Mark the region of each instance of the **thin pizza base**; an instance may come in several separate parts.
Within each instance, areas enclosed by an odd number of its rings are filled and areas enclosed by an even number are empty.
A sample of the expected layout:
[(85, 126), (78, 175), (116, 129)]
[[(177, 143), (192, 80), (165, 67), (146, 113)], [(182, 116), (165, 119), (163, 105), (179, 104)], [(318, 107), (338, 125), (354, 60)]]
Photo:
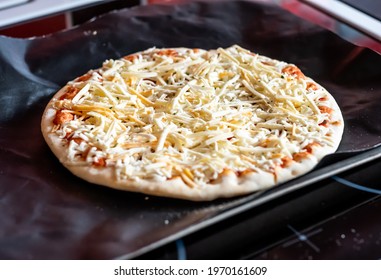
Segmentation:
[[(343, 119), (338, 105), (332, 96), (327, 93), (328, 100), (326, 102), (332, 110), (331, 118), (337, 121), (337, 125), (332, 126), (331, 137), (333, 145), (327, 146), (316, 145), (311, 153), (298, 161), (294, 161), (286, 167), (278, 167), (271, 172), (267, 172), (260, 169), (253, 171), (240, 174), (230, 169), (225, 169), (219, 174), (218, 178), (206, 184), (196, 186), (187, 184), (178, 176), (162, 181), (140, 178), (136, 179), (122, 179), (116, 178), (114, 166), (96, 166), (78, 162), (74, 162), (68, 159), (67, 148), (67, 141), (65, 141), (58, 135), (51, 132), (55, 130), (53, 123), (57, 112), (54, 103), (61, 98), (67, 92), (67, 85), (58, 92), (54, 96), (46, 108), (42, 118), (41, 127), (43, 135), (50, 148), (63, 165), (75, 175), (89, 182), (120, 190), (136, 192), (152, 195), (198, 201), (208, 201), (220, 198), (227, 198), (246, 194), (270, 188), (304, 174), (312, 170), (323, 157), (336, 151), (342, 136), (344, 125)], [(181, 50), (181, 47), (174, 50)]]

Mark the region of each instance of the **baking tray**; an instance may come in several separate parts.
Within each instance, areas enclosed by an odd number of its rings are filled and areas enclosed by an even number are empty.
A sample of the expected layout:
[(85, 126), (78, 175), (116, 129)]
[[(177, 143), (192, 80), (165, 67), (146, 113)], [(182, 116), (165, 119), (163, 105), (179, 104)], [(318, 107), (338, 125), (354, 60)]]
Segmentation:
[[(380, 147), (381, 124), (378, 109), (381, 104), (381, 57), (371, 50), (353, 45), (330, 32), (296, 17), (278, 7), (260, 2), (230, 1), (212, 1), (170, 6), (144, 6), (112, 12), (73, 29), (48, 36), (28, 39), (0, 38), (0, 259), (100, 259), (133, 258), (185, 235), (299, 189), (305, 189), (312, 183), (332, 175), (381, 156)], [(113, 190), (88, 183), (72, 175), (55, 158), (44, 141), (40, 131), (40, 119), (45, 106), (54, 93), (68, 81), (100, 65), (105, 59), (118, 57), (154, 46), (159, 47), (197, 47), (206, 49), (233, 45), (238, 44), (258, 53), (297, 64), (308, 75), (327, 88), (335, 97), (342, 109), (346, 125), (342, 143), (337, 154), (326, 159), (311, 173), (270, 190), (238, 198), (218, 200), (211, 202), (192, 202)]]

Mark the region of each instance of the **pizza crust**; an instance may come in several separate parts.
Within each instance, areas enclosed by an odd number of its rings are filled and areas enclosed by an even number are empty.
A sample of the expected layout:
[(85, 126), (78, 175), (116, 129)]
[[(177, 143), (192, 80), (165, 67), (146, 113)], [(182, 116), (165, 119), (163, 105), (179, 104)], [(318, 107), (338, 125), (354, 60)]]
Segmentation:
[[(287, 167), (277, 167), (271, 172), (267, 172), (260, 169), (240, 174), (227, 168), (215, 179), (208, 183), (201, 185), (190, 185), (185, 183), (180, 177), (170, 178), (166, 180), (155, 180), (142, 178), (128, 179), (123, 179), (117, 178), (114, 166), (96, 166), (82, 162), (75, 162), (69, 159), (67, 150), (68, 142), (61, 136), (53, 132), (55, 128), (54, 120), (58, 110), (54, 104), (58, 100), (67, 92), (68, 86), (67, 85), (56, 93), (47, 106), (43, 115), (41, 125), (42, 133), (48, 145), (55, 155), (63, 165), (75, 175), (91, 183), (101, 185), (120, 190), (144, 193), (144, 194), (167, 197), (198, 201), (207, 201), (219, 198), (225, 198), (232, 197), (270, 188), (297, 177), (306, 173), (313, 169), (323, 157), (336, 151), (342, 136), (344, 125), (343, 119), (338, 105), (331, 94), (327, 94), (328, 99), (326, 103), (329, 107), (333, 109), (331, 118), (338, 121), (332, 127), (332, 146), (327, 146), (315, 145), (312, 153), (298, 161), (294, 161)], [(187, 50), (184, 48), (178, 48), (177, 50)], [(310, 81), (315, 83), (312, 79), (306, 78)], [(138, 53), (131, 56), (140, 54)]]

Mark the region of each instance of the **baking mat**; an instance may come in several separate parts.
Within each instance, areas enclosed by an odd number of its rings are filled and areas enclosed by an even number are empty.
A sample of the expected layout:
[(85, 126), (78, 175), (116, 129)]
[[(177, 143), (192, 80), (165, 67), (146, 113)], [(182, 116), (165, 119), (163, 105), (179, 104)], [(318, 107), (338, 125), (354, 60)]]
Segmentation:
[(342, 109), (346, 125), (343, 141), (339, 149), (342, 153), (367, 149), (380, 145), (381, 123), (378, 110), (381, 104), (381, 57), (370, 50), (357, 47), (331, 33), (271, 5), (241, 1), (222, 2), (200, 2), (176, 6), (144, 6), (112, 12), (74, 29), (44, 37), (31, 39), (15, 39), (0, 37), (0, 259), (106, 259), (135, 256), (214, 222), (304, 186), (320, 178), (378, 156), (378, 150), (372, 150), (369, 156), (359, 158), (351, 157), (334, 161), (301, 178), (268, 191), (239, 198), (200, 203), (155, 197), (113, 190), (87, 183), (77, 178), (60, 165), (45, 143), (40, 132), (40, 120), (44, 108), (54, 92), (70, 80), (100, 65), (106, 58), (115, 58), (154, 46), (159, 47), (196, 47), (208, 49), (238, 44), (258, 53), (297, 64), (306, 73), (324, 86), (334, 95)]

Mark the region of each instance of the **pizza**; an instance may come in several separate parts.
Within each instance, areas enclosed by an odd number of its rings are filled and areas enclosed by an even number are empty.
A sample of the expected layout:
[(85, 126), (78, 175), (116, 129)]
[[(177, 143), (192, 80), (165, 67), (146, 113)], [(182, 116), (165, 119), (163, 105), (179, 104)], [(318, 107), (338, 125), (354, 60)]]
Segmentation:
[(41, 129), (46, 142), (63, 165), (75, 175), (89, 182), (117, 189), (153, 195), (198, 201), (206, 201), (218, 198), (238, 196), (270, 188), (309, 172), (325, 156), (336, 151), (342, 137), (344, 123), (340, 108), (330, 93), (315, 81), (305, 75), (296, 65), (271, 58), (234, 45), (230, 47), (210, 50), (183, 48), (152, 48), (117, 59), (106, 60), (98, 69), (94, 69), (68, 83), (52, 97), (42, 116)]

